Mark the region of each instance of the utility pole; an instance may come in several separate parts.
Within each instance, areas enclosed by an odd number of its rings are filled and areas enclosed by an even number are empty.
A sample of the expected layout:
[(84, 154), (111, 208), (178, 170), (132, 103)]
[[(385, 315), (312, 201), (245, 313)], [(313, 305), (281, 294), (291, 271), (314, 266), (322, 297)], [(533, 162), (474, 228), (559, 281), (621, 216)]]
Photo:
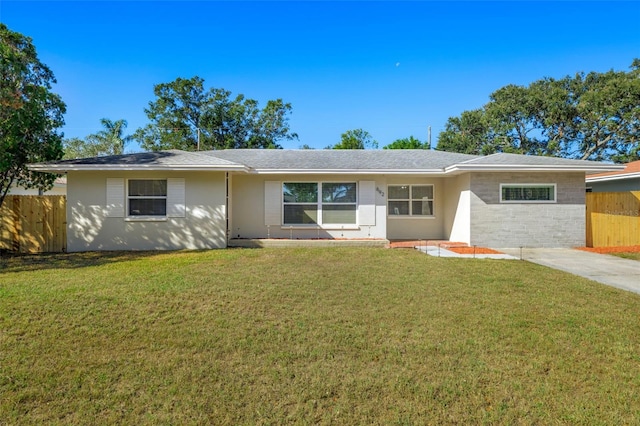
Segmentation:
[(428, 126), (428, 149), (430, 150), (432, 149), (431, 142), (431, 126)]
[(197, 151), (200, 151), (200, 128), (197, 128)]

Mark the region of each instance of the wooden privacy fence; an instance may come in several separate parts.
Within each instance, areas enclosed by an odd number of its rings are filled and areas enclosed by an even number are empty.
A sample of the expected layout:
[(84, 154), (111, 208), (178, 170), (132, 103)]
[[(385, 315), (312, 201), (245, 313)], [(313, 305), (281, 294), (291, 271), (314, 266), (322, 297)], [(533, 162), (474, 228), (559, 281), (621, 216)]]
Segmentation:
[(603, 247), (640, 245), (640, 191), (632, 191), (628, 192), (614, 192), (586, 193), (586, 243), (588, 247)]
[(0, 249), (18, 253), (66, 252), (66, 197), (62, 195), (50, 196), (31, 196), (11, 195), (6, 197), (3, 204), (0, 208)]

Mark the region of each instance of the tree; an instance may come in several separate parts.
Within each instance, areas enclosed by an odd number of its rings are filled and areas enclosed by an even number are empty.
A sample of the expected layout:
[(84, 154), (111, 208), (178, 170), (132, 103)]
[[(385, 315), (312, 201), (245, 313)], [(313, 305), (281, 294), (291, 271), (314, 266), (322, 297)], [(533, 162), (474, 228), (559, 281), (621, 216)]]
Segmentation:
[(103, 146), (108, 155), (119, 155), (124, 153), (126, 145), (134, 138), (130, 135), (125, 136), (124, 132), (128, 124), (126, 120), (122, 119), (114, 121), (104, 118), (103, 117), (100, 121), (104, 128), (104, 129), (95, 134), (89, 136), (90, 139), (95, 141), (99, 145)]
[(438, 149), (444, 150), (482, 154), (494, 152), (513, 152), (525, 154), (548, 155), (587, 160), (626, 162), (640, 158), (640, 60), (635, 59), (629, 72), (616, 71), (581, 73), (560, 79), (546, 78), (536, 81), (527, 86), (508, 85), (490, 95), (490, 102), (481, 109), (465, 112), (458, 118), (450, 118), (444, 131), (439, 136)]
[(408, 138), (399, 139), (383, 147), (383, 149), (428, 149), (430, 148), (427, 142), (422, 142), (412, 136)]
[(633, 161), (639, 159), (638, 152), (640, 148), (640, 59), (635, 59), (629, 73), (617, 72), (579, 74), (572, 80), (560, 81), (564, 85), (570, 85), (568, 90), (571, 101), (570, 119), (572, 117), (571, 127), (567, 129), (568, 135), (576, 141), (575, 146), (562, 147), (569, 156), (585, 159), (602, 160), (610, 159), (619, 162)]
[(487, 115), (483, 109), (476, 109), (478, 110), (465, 111), (458, 117), (453, 117), (449, 118), (445, 126), (445, 130), (438, 135), (437, 150), (456, 152), (479, 155), (486, 155), (494, 153), (501, 148), (499, 145), (493, 143), (494, 136), (491, 132)]
[(127, 126), (127, 121), (122, 119), (113, 121), (103, 117), (100, 121), (104, 129), (94, 134), (88, 135), (85, 139), (73, 138), (64, 141), (64, 159), (81, 158), (123, 154), (126, 146), (132, 139), (132, 136), (125, 136), (124, 131)]
[(331, 146), (329, 146), (325, 149), (365, 149), (369, 148), (374, 149), (378, 148), (378, 144), (367, 131), (360, 129), (353, 130), (348, 130), (341, 135), (341, 143)]
[(36, 187), (45, 191), (52, 186), (56, 176), (50, 174), (31, 172), (26, 165), (30, 163), (58, 160), (62, 157), (62, 134), (56, 130), (64, 124), (63, 115), (66, 111), (66, 107), (60, 96), (51, 92), (52, 86), (56, 81), (52, 71), (39, 60), (31, 38), (10, 30), (4, 24), (0, 24), (0, 207), (10, 187), (15, 184), (29, 188)]
[(63, 148), (64, 152), (63, 159), (70, 159), (83, 158), (96, 157), (101, 155), (100, 148), (90, 143), (85, 139), (74, 137), (72, 138), (64, 139), (63, 144)]
[(197, 76), (190, 79), (177, 78), (174, 82), (159, 84), (154, 87), (155, 101), (151, 102), (145, 112), (151, 123), (145, 127), (137, 130), (134, 135), (144, 149), (155, 151), (165, 149), (177, 149), (190, 150), (203, 149), (280, 148), (279, 141), (297, 139), (297, 135), (290, 132), (288, 120), (292, 107), (280, 99), (268, 101), (264, 108), (260, 109), (256, 100), (248, 99), (241, 94), (232, 99), (230, 91), (213, 88), (205, 91), (203, 79)]
[(493, 148), (497, 151), (511, 152), (523, 154), (538, 155), (545, 153), (545, 144), (540, 138), (541, 124), (537, 114), (546, 107), (543, 92), (542, 93), (535, 84), (527, 88), (514, 85), (508, 85), (498, 90), (491, 95), (491, 101), (485, 108), (485, 115), (484, 122), (490, 125), (489, 133)]

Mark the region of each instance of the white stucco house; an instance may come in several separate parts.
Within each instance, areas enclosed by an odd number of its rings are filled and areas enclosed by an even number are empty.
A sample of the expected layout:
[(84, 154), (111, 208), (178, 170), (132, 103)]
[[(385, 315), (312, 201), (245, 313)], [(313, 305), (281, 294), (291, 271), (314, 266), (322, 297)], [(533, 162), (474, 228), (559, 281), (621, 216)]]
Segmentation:
[(301, 239), (390, 240), (413, 239), (447, 240), (489, 247), (562, 247), (585, 246), (585, 173), (619, 170), (620, 166), (595, 162), (508, 154), (478, 156), (429, 150), (232, 150), (189, 152), (173, 150), (33, 164), (31, 170), (67, 174), (67, 247), (69, 251), (108, 250), (157, 250), (222, 248), (260, 239)]

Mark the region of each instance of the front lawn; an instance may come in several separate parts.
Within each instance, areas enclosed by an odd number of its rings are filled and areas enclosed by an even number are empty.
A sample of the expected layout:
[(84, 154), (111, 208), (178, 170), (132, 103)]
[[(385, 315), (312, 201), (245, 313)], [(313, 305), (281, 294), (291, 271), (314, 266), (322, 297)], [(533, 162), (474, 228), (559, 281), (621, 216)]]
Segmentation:
[(410, 424), (637, 424), (640, 420), (640, 296), (527, 262), (430, 257), (413, 250), (332, 248), (328, 249), (245, 249), (168, 253), (97, 253), (0, 258), (0, 424), (59, 424)]
[(640, 252), (622, 252), (618, 253), (610, 253), (616, 256), (628, 259), (640, 261)]

